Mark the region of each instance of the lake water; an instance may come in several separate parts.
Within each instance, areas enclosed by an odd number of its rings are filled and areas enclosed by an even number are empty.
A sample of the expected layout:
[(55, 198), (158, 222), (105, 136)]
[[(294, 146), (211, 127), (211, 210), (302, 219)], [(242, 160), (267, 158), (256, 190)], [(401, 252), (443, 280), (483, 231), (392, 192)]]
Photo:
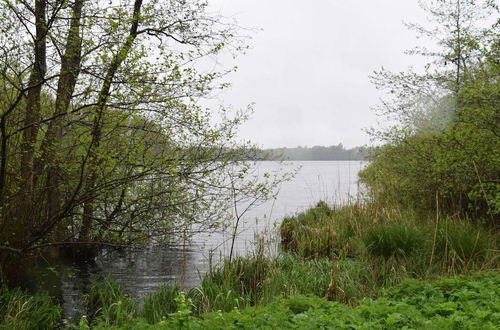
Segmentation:
[[(92, 277), (106, 275), (114, 277), (130, 295), (140, 300), (157, 289), (161, 284), (176, 282), (186, 290), (199, 284), (200, 277), (208, 268), (208, 259), (211, 254), (216, 261), (220, 256), (229, 255), (231, 236), (229, 228), (227, 232), (197, 235), (184, 245), (177, 248), (164, 248), (158, 247), (137, 251), (109, 251), (101, 253), (92, 264), (59, 263), (53, 266), (48, 262), (40, 262), (26, 281), (26, 286), (34, 291), (40, 288), (61, 299), (67, 317), (82, 312), (81, 301)], [(358, 197), (357, 174), (366, 162), (356, 161), (298, 161), (289, 163), (288, 169), (300, 167), (295, 178), (281, 184), (277, 198), (266, 202), (246, 212), (241, 218), (235, 243), (235, 254), (243, 255), (254, 253), (256, 237), (263, 237), (268, 240), (276, 237), (276, 229), (283, 217), (302, 211), (322, 200), (332, 205), (339, 205)], [(284, 166), (277, 162), (259, 162), (259, 172), (270, 172)], [(271, 243), (269, 253), (275, 252)], [(245, 204), (238, 207), (243, 211)]]

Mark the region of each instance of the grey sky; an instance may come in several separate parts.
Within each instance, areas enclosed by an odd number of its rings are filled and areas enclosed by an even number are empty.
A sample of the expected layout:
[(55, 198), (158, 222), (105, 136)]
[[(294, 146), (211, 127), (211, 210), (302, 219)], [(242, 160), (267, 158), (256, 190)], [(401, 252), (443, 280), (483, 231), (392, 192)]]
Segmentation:
[(404, 55), (403, 51), (416, 45), (418, 41), (412, 31), (408, 31), (402, 22), (422, 22), (426, 16), (414, 0), (210, 0), (211, 6), (226, 16), (234, 16), (241, 26), (261, 28), (250, 42), (252, 49), (235, 61), (240, 70), (228, 77), (233, 86), (219, 97), (225, 102), (239, 109), (255, 101), (255, 113), (240, 131), (240, 138), (249, 139), (263, 147), (331, 145), (341, 142), (347, 147), (369, 144), (369, 138), (362, 129), (376, 124), (379, 119), (370, 108), (376, 105), (381, 94), (369, 83), (368, 75), (382, 66), (397, 71), (404, 70), (411, 65), (419, 67), (424, 59)]

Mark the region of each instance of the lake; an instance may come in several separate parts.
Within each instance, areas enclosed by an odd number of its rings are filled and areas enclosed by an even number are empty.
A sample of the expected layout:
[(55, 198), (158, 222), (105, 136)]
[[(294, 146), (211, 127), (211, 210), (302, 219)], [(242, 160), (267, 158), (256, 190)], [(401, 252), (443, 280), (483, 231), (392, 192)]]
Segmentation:
[[(32, 291), (43, 290), (61, 299), (67, 317), (82, 312), (81, 300), (87, 290), (90, 279), (96, 276), (112, 276), (121, 284), (130, 295), (140, 300), (157, 289), (161, 284), (176, 282), (185, 290), (198, 285), (201, 276), (208, 268), (210, 255), (215, 260), (220, 260), (220, 256), (229, 255), (232, 233), (229, 227), (226, 232), (196, 235), (182, 246), (171, 248), (154, 247), (137, 251), (104, 251), (95, 259), (95, 263), (87, 264), (59, 263), (55, 265), (42, 261), (28, 275), (24, 285)], [(289, 169), (300, 167), (297, 174), (292, 180), (282, 183), (276, 198), (251, 209), (242, 216), (238, 229), (238, 235), (235, 241), (235, 254), (244, 255), (254, 253), (258, 236), (270, 241), (276, 238), (276, 230), (283, 217), (302, 211), (322, 200), (332, 205), (339, 205), (358, 198), (357, 174), (367, 162), (357, 161), (294, 161), (285, 166)], [(271, 172), (284, 165), (275, 162), (258, 162), (259, 173)], [(276, 244), (271, 243), (268, 253), (276, 253)], [(239, 209), (243, 210), (246, 205), (239, 205)]]

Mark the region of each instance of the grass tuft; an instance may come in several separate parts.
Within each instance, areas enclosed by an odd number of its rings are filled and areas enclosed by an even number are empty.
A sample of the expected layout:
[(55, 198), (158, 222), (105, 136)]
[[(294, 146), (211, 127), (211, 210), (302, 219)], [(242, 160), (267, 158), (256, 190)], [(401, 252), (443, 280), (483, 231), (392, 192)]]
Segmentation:
[(409, 256), (419, 250), (424, 242), (425, 238), (421, 230), (411, 223), (391, 223), (389, 224), (383, 224), (374, 226), (368, 229), (364, 235), (363, 240), (368, 252), (374, 256), (379, 256), (387, 258), (394, 256)]
[(106, 326), (121, 325), (126, 323), (137, 315), (137, 309), (136, 302), (130, 297), (126, 295), (122, 287), (112, 278), (107, 278), (100, 282), (94, 281), (91, 286), (87, 299), (87, 310), (91, 322), (100, 324)]
[(11, 290), (4, 288), (0, 290), (0, 329), (54, 329), (61, 322), (62, 314), (62, 308), (53, 302), (51, 298), (47, 295), (39, 294), (32, 296), (17, 288)]
[(173, 313), (177, 311), (177, 304), (175, 299), (179, 294), (180, 291), (178, 286), (175, 284), (171, 285), (163, 285), (154, 293), (145, 298), (143, 307), (142, 314), (147, 321), (151, 324), (156, 323), (160, 321), (170, 313)]

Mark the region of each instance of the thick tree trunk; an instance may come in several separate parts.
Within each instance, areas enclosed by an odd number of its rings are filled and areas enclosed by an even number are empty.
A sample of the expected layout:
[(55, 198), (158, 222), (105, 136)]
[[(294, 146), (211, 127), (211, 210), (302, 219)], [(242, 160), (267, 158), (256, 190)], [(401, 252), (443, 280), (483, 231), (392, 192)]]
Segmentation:
[[(67, 113), (81, 67), (82, 39), (80, 33), (82, 11), (85, 0), (77, 0), (73, 5), (73, 11), (70, 26), (66, 40), (66, 48), (61, 60), (60, 78), (59, 78), (56, 96), (55, 109), (53, 115), (54, 119), (50, 121), (42, 148), (42, 161), (47, 164), (45, 189), (44, 190), (47, 195), (47, 222), (49, 225), (52, 221), (61, 211), (62, 200), (60, 191), (61, 175), (61, 171), (57, 157), (58, 151), (58, 146), (61, 142), (63, 134), (64, 115)], [(64, 233), (61, 229), (61, 225), (56, 226), (55, 239), (61, 240)]]
[(97, 104), (95, 108), (94, 119), (91, 135), (92, 139), (89, 147), (90, 155), (88, 175), (86, 183), (86, 189), (90, 194), (84, 205), (84, 212), (82, 222), (82, 227), (80, 233), (80, 240), (85, 241), (90, 241), (89, 235), (94, 217), (95, 207), (95, 188), (97, 180), (97, 169), (99, 161), (99, 157), (96, 151), (100, 146), (102, 134), (102, 119), (113, 80), (118, 69), (129, 53), (138, 34), (138, 28), (140, 20), (140, 15), (142, 4), (142, 0), (135, 0), (134, 4), (133, 17), (128, 37), (123, 45), (113, 58), (107, 72), (100, 92), (98, 98)]
[(24, 125), (30, 127), (23, 131), (22, 142), (21, 146), (22, 158), (20, 170), (21, 186), (20, 202), (16, 217), (14, 241), (18, 244), (28, 239), (28, 236), (32, 228), (34, 219), (33, 208), (33, 164), (35, 152), (35, 144), (38, 131), (37, 125), (32, 125), (39, 120), (41, 111), (41, 94), (42, 86), (46, 71), (46, 36), (47, 32), (46, 19), (46, 4), (45, 0), (35, 0), (35, 13), (36, 33), (34, 43), (34, 62), (29, 81), (29, 86), (33, 86), (28, 92), (26, 102)]

